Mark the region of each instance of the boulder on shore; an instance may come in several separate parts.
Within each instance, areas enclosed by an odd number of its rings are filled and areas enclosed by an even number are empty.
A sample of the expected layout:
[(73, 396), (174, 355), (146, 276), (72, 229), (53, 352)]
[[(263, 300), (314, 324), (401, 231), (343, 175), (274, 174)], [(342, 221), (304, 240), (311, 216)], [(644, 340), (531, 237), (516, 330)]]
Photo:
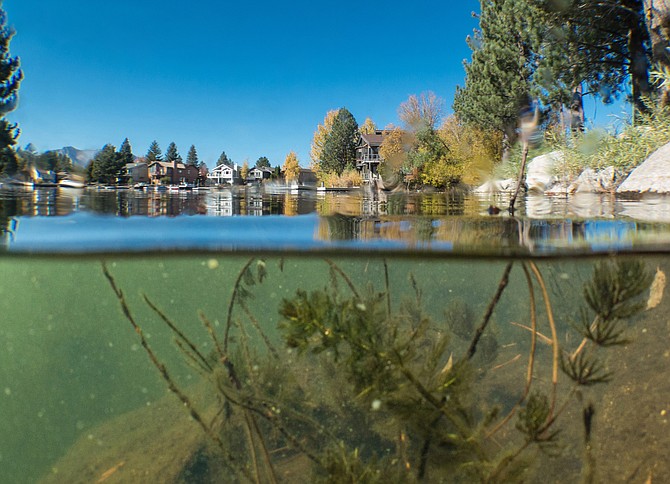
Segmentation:
[(542, 193), (552, 186), (558, 181), (556, 175), (560, 167), (564, 160), (564, 154), (560, 151), (554, 151), (534, 158), (528, 163), (526, 178), (526, 183), (528, 191), (533, 191)]
[(644, 162), (634, 169), (626, 179), (617, 189), (617, 193), (650, 193), (665, 194), (670, 193), (670, 142), (657, 150), (648, 157)]

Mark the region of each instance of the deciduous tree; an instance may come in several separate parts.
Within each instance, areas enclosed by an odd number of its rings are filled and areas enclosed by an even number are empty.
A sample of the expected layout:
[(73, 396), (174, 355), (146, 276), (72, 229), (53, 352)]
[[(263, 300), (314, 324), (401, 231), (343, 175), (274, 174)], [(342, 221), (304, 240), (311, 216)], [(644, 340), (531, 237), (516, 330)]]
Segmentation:
[(401, 104), (398, 110), (399, 117), (408, 129), (414, 131), (418, 131), (426, 127), (435, 128), (440, 122), (442, 118), (444, 107), (444, 100), (438, 97), (433, 92), (429, 91), (420, 94), (419, 96), (414, 95), (410, 95), (408, 99)]
[(361, 134), (374, 134), (377, 130), (376, 124), (374, 122), (370, 117), (367, 117), (364, 122), (363, 125), (360, 126), (359, 130)]
[(323, 124), (319, 124), (314, 134), (311, 146), (310, 157), (312, 161), (312, 164), (316, 165), (320, 163), (325, 142), (327, 138), (331, 133), (334, 120), (338, 113), (338, 110), (329, 110), (324, 119)]
[(292, 150), (286, 157), (282, 169), (283, 174), (284, 172), (284, 179), (288, 182), (297, 181), (300, 173), (300, 168), (298, 159), (296, 153)]
[(247, 160), (245, 160), (240, 170), (240, 176), (245, 182), (249, 174), (249, 165)]

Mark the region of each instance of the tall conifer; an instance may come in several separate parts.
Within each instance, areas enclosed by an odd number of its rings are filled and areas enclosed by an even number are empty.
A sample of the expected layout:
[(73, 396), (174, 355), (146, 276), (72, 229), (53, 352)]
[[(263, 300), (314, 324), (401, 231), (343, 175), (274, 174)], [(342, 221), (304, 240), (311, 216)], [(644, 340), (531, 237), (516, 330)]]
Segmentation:
[(146, 155), (146, 161), (150, 163), (156, 161), (162, 161), (162, 152), (157, 141), (155, 139), (151, 144)]
[(196, 149), (194, 145), (191, 145), (191, 146), (187, 155), (187, 157), (186, 164), (189, 165), (197, 167), (199, 166), (199, 162), (198, 155)]
[(16, 108), (18, 101), (18, 91), (23, 75), (18, 57), (10, 55), (9, 46), (15, 31), (7, 23), (7, 15), (2, 6), (2, 0), (0, 0), (0, 117), (0, 172), (9, 175), (14, 174), (18, 169), (17, 156), (13, 148), (16, 143), (19, 133), (17, 124), (8, 121), (4, 116)]
[(360, 134), (358, 129), (358, 125), (353, 115), (345, 108), (341, 108), (335, 117), (330, 134), (326, 138), (321, 156), (321, 170), (326, 173), (333, 172), (341, 174), (345, 168), (355, 166), (356, 147), (360, 139)]

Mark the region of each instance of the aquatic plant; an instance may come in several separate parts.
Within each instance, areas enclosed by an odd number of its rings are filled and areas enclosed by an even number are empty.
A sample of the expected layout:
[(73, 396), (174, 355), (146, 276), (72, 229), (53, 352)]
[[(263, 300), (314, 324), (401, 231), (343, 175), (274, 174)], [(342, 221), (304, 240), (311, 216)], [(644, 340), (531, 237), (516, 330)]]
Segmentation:
[[(585, 339), (573, 353), (561, 348), (546, 283), (537, 265), (531, 261), (515, 263), (522, 268), (528, 291), (530, 341), (525, 382), (508, 382), (510, 394), (519, 395), (513, 405), (502, 406), (480, 388), (485, 373), (503, 365), (493, 366), (498, 344), (489, 326), (508, 285), (514, 262), (508, 262), (478, 325), (473, 323), (471, 309), (456, 299), (446, 305), (445, 320), (436, 320), (428, 311), (419, 282), (410, 274), (401, 298), (390, 288), (389, 265), (380, 260), (381, 284), (357, 285), (337, 262), (324, 260), (324, 287), (300, 288), (279, 303), (278, 335), (273, 333), (262, 315), (255, 314), (250, 303), (256, 287), (273, 275), (265, 259), (250, 258), (243, 266), (234, 281), (221, 330), (202, 311), (197, 315), (210, 339), (210, 346), (196, 345), (160, 307), (145, 294), (144, 301), (171, 332), (186, 361), (203, 376), (215, 398), (210, 406), (188, 395), (194, 390), (180, 387), (165, 364), (159, 360), (111, 272), (104, 264), (102, 270), (152, 364), (215, 446), (236, 482), (290, 482), (290, 466), (299, 467), (302, 478), (315, 482), (416, 482), (420, 481), (495, 482), (522, 479), (532, 462), (528, 449), (535, 446), (550, 457), (561, 453), (559, 420), (579, 387), (590, 387), (614, 378), (599, 357), (598, 350), (624, 344), (623, 327), (643, 306), (640, 302), (652, 279), (643, 263), (632, 260), (615, 260), (598, 263), (585, 287), (582, 319), (573, 326)], [(595, 407), (589, 402), (578, 421), (565, 424), (583, 425), (589, 442)], [(535, 292), (539, 288), (551, 338), (540, 333)], [(537, 338), (542, 337), (552, 346), (549, 360), (538, 366)], [(569, 386), (564, 394), (558, 394), (560, 368), (567, 375)], [(584, 464), (592, 477), (596, 462), (589, 453)], [(538, 373), (546, 371), (550, 377), (544, 385)], [(457, 338), (469, 340), (466, 351)], [(276, 270), (285, 270), (281, 259)]]

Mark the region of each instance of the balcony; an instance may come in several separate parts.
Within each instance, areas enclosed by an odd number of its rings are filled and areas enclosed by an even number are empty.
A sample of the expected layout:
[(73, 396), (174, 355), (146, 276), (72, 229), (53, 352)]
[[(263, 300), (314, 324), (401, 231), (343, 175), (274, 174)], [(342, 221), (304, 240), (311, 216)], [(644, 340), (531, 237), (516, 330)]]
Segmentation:
[(382, 159), (379, 154), (366, 154), (362, 155), (357, 155), (357, 156), (356, 160), (358, 164), (365, 163), (378, 163), (382, 161)]

